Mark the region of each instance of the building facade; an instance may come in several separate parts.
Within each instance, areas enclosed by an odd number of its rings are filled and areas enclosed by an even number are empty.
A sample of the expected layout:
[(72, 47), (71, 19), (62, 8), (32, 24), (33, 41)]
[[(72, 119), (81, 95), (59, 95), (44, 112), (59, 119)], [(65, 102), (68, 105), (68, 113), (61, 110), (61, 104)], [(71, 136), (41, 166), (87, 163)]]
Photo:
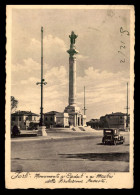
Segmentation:
[(53, 111), (49, 112), (48, 112), (44, 114), (44, 122), (45, 126), (49, 128), (54, 127), (69, 127), (69, 117), (68, 113)]
[[(127, 119), (127, 115), (127, 114), (119, 112), (115, 112), (117, 113), (106, 114), (105, 116), (101, 116), (100, 119), (92, 119), (88, 122), (87, 123), (88, 126), (90, 126), (95, 129), (108, 128), (118, 128), (124, 130), (125, 130), (130, 127), (130, 116), (129, 114)], [(128, 119), (128, 128), (127, 125), (127, 121)]]
[(17, 126), (22, 130), (25, 130), (30, 129), (32, 123), (33, 126), (33, 123), (35, 127), (36, 126), (39, 124), (39, 115), (31, 112), (32, 111), (18, 111), (16, 112), (11, 114), (11, 128), (16, 125)]
[(117, 112), (116, 113), (108, 114), (107, 114), (104, 116), (100, 117), (100, 122), (104, 125), (102, 126), (109, 128), (107, 127), (112, 128), (126, 129), (127, 115), (125, 113)]

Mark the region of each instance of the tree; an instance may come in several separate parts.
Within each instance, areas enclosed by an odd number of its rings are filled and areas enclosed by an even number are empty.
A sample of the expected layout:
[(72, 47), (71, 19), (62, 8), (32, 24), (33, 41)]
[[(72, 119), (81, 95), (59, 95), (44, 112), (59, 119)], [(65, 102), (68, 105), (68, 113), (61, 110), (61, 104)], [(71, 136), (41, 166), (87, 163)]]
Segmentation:
[(11, 96), (11, 112), (13, 113), (16, 109), (18, 104), (18, 100), (16, 100), (14, 96)]

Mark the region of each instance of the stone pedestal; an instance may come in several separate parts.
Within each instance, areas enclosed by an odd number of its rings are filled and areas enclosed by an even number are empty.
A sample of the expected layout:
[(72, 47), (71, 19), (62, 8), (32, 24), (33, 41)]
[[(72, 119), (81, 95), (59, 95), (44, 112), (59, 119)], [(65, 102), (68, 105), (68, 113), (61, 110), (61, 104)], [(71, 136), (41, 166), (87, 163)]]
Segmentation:
[(70, 125), (75, 126), (73, 127), (80, 126), (82, 125), (82, 122), (81, 121), (83, 116), (81, 112), (79, 107), (77, 106), (72, 106), (68, 105), (65, 109), (64, 112), (68, 113), (69, 115), (69, 121)]
[(37, 135), (40, 136), (47, 136), (46, 130), (46, 126), (39, 126)]

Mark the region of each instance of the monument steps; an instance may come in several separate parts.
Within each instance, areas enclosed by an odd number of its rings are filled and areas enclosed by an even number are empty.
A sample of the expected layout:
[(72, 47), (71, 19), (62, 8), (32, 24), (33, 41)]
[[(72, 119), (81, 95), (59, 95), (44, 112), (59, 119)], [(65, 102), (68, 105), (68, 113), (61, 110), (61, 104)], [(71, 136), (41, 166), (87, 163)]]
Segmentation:
[(76, 126), (78, 127), (73, 127), (73, 130), (79, 132), (85, 132), (86, 131), (84, 127), (82, 126)]
[(80, 126), (79, 128), (81, 131), (85, 131), (84, 127)]
[(48, 132), (53, 132), (57, 133), (58, 131), (58, 133), (63, 132), (69, 132), (73, 131), (69, 128), (49, 128), (45, 130)]
[(74, 126), (70, 128), (52, 128), (46, 129), (46, 132), (50, 132), (59, 133), (63, 132), (61, 133), (65, 132), (63, 133), (68, 132), (66, 133), (73, 132), (92, 132), (97, 131), (99, 130), (92, 129), (92, 128), (88, 126), (84, 127), (85, 126), (80, 126), (74, 127)]
[(80, 128), (77, 126), (78, 127), (74, 127), (71, 129), (77, 132), (81, 132)]
[(84, 131), (91, 132), (96, 131), (96, 130), (88, 126), (84, 126), (86, 127), (82, 127), (86, 130)]

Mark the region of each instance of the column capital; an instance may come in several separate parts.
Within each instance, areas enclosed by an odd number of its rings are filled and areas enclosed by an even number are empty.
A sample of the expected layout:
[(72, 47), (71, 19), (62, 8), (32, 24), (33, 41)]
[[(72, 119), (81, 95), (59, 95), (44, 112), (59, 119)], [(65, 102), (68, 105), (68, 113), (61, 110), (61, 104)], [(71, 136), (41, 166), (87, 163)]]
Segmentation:
[(67, 54), (68, 52), (70, 56), (73, 56), (79, 53), (76, 49), (69, 48), (71, 49), (67, 50)]

